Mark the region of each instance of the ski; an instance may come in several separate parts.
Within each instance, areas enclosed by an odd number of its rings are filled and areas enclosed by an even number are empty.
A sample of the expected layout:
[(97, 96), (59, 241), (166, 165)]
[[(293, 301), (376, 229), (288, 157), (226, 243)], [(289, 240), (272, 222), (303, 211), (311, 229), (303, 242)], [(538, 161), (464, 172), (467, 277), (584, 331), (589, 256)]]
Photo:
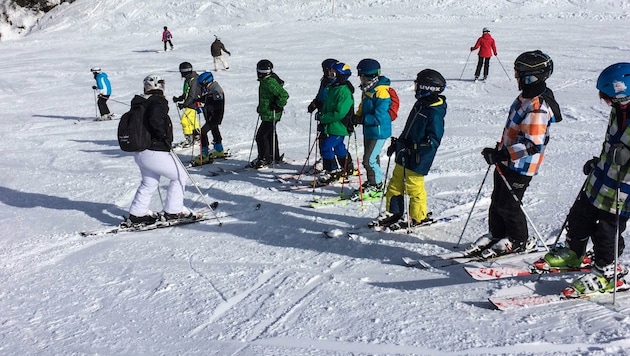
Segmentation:
[(408, 267), (411, 267), (423, 269), (430, 269), (434, 268), (431, 265), (420, 259), (414, 259), (407, 257), (403, 257), (402, 260), (404, 265)]
[[(577, 297), (567, 297), (562, 293), (549, 295), (533, 294), (510, 296), (505, 296), (489, 297), (488, 300), (491, 304), (499, 310), (506, 311), (529, 307), (551, 304), (576, 300), (591, 300), (595, 301), (605, 296), (609, 296), (613, 294), (613, 290), (608, 292), (595, 292), (582, 294)], [(627, 291), (629, 289), (617, 289), (617, 293), (622, 293)], [(630, 294), (630, 293), (624, 293), (624, 296)], [(570, 286), (565, 288), (571, 288)]]
[(465, 266), (464, 269), (473, 279), (482, 281), (485, 280), (489, 280), (527, 276), (545, 274), (569, 273), (576, 272), (588, 272), (591, 270), (591, 266), (585, 267), (557, 267), (546, 270), (542, 270), (538, 269), (533, 266), (524, 267), (504, 265), (497, 265), (499, 266), (487, 267), (473, 267)]
[[(410, 227), (402, 226), (407, 224), (405, 222), (401, 223), (399, 222), (385, 226), (378, 225), (378, 221), (373, 221), (367, 224), (373, 231), (382, 232), (386, 232), (405, 233), (412, 234), (418, 231), (419, 229), (436, 224), (449, 222), (459, 217), (460, 216), (455, 214), (436, 218), (431, 218), (430, 216), (422, 222), (418, 224), (414, 225)], [(463, 257), (463, 254), (460, 256)]]
[[(314, 208), (318, 208), (325, 207), (333, 205), (345, 205), (349, 203), (360, 202), (359, 198), (355, 200), (351, 199), (352, 195), (341, 195), (336, 197), (326, 198), (317, 198), (310, 202), (309, 203), (310, 207)], [(363, 202), (373, 201), (377, 201), (381, 199), (381, 197), (364, 197)]]
[[(91, 230), (83, 231), (79, 233), (82, 236), (97, 236), (130, 232), (147, 231), (163, 228), (178, 226), (210, 220), (217, 220), (230, 215), (224, 215), (220, 217), (216, 215), (209, 215), (204, 211), (201, 212), (193, 213), (192, 216), (164, 221), (159, 220), (152, 224), (145, 225), (141, 224), (137, 225), (126, 226), (121, 223), (120, 225), (97, 230)], [(210, 204), (211, 211), (215, 211), (220, 203), (214, 202)]]
[(187, 168), (198, 167), (203, 167), (201, 166), (212, 164), (218, 161), (223, 161), (228, 159), (232, 157), (232, 155), (229, 150), (225, 150), (224, 153), (225, 154), (223, 157), (219, 157), (215, 158), (210, 157), (207, 161), (203, 162), (195, 162), (195, 160), (194, 159), (190, 161), (187, 167)]
[(423, 262), (434, 268), (441, 268), (475, 262), (493, 262), (511, 258), (520, 258), (523, 256), (536, 253), (546, 252), (547, 250), (543, 247), (537, 247), (530, 250), (510, 254), (502, 255), (487, 259), (485, 259), (479, 256), (466, 256), (461, 252), (450, 252), (429, 257), (428, 259), (424, 259)]

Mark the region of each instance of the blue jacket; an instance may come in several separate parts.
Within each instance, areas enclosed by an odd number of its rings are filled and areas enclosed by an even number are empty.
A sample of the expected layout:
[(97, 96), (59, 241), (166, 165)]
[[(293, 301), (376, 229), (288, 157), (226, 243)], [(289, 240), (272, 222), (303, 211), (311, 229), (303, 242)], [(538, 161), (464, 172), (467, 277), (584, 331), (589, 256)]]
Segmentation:
[(102, 72), (101, 72), (96, 75), (95, 79), (96, 81), (96, 85), (100, 93), (100, 94), (109, 96), (112, 92), (111, 84), (106, 73)]
[(414, 105), (405, 124), (403, 131), (396, 141), (396, 163), (421, 175), (427, 175), (434, 159), (444, 133), (444, 119), (447, 107), (445, 96), (439, 96), (436, 102), (428, 103), (424, 100), (418, 100)]
[(384, 76), (380, 76), (377, 83), (370, 88), (364, 89), (363, 88), (361, 102), (356, 115), (364, 117), (363, 128), (363, 132), (364, 138), (374, 140), (389, 138), (392, 134), (392, 121), (388, 111), (391, 104), (391, 98), (389, 92), (390, 80)]

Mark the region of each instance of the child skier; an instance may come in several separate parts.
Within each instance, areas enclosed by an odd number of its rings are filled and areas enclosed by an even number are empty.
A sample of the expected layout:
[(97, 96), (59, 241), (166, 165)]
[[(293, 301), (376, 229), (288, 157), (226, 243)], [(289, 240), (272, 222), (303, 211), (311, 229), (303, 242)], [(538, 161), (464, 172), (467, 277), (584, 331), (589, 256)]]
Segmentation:
[(363, 164), (365, 168), (367, 177), (361, 188), (355, 191), (350, 200), (357, 200), (361, 198), (359, 194), (363, 194), (363, 198), (378, 198), (382, 196), (383, 188), (383, 174), (380, 164), (380, 153), (386, 141), (392, 134), (391, 116), (388, 111), (391, 104), (391, 98), (389, 92), (390, 80), (386, 77), (381, 75), (381, 67), (379, 62), (373, 59), (363, 59), (358, 63), (357, 70), (361, 83), (360, 87), (362, 91), (361, 102), (356, 114), (353, 118), (353, 124), (363, 126), (364, 147)]
[(191, 63), (187, 62), (182, 62), (179, 66), (179, 70), (182, 78), (184, 78), (183, 93), (180, 97), (173, 97), (173, 102), (177, 103), (178, 109), (184, 109), (180, 120), (185, 140), (176, 146), (183, 148), (192, 146), (199, 140), (200, 130), (199, 122), (197, 119), (197, 113), (200, 108), (199, 100), (201, 92), (201, 88), (198, 82), (198, 74), (194, 71)]
[(163, 28), (162, 39), (164, 46), (164, 51), (168, 50), (167, 49), (167, 42), (170, 46), (171, 51), (172, 49), (173, 51), (174, 47), (171, 40), (172, 40), (172, 35), (170, 31), (168, 30), (167, 26), (164, 26)]
[(484, 258), (490, 258), (500, 255), (528, 250), (528, 229), (526, 217), (522, 209), (521, 200), (533, 176), (536, 175), (544, 158), (545, 149), (549, 139), (549, 127), (552, 123), (561, 121), (561, 114), (552, 92), (546, 85), (546, 81), (553, 72), (553, 60), (540, 50), (521, 53), (514, 62), (514, 69), (520, 93), (511, 106), (501, 139), (496, 147), (483, 149), (481, 153), (488, 165), (495, 165), (494, 184), (489, 211), (489, 232), (467, 247), (464, 254), (470, 256), (479, 255)]
[(493, 54), (497, 57), (497, 52), (496, 48), (495, 41), (490, 34), (490, 30), (487, 28), (483, 28), (481, 37), (479, 37), (474, 46), (470, 48), (471, 52), (479, 48), (478, 57), (478, 62), (475, 73), (475, 81), (477, 81), (479, 77), (481, 70), (483, 64), (484, 70), (483, 75), (484, 75), (482, 80), (486, 81), (489, 71), (489, 61)]
[(255, 137), (257, 145), (258, 157), (253, 161), (249, 163), (250, 167), (258, 169), (266, 167), (270, 165), (274, 162), (281, 162), (284, 158), (279, 153), (278, 141), (276, 129), (276, 124), (281, 119), (283, 110), (287, 103), (289, 96), (288, 92), (283, 88), (284, 81), (279, 78), (273, 70), (273, 65), (271, 61), (264, 59), (257, 62), (257, 75), (259, 83), (259, 103), (257, 109), (261, 122)]
[(354, 100), (353, 96), (354, 88), (348, 80), (351, 74), (350, 68), (346, 63), (336, 62), (329, 70), (329, 77), (331, 84), (328, 90), (324, 104), (321, 111), (320, 123), (323, 127), (322, 133), (325, 137), (321, 144), (321, 151), (323, 171), (318, 178), (319, 184), (328, 184), (346, 175), (348, 171), (349, 159), (347, 150), (344, 141), (350, 134), (347, 128), (351, 121), (354, 111)]
[[(614, 291), (615, 274), (617, 274), (617, 289), (626, 289), (630, 287), (622, 278), (629, 271), (621, 265), (615, 266), (616, 257), (621, 255), (625, 246), (622, 234), (625, 230), (630, 212), (630, 128), (627, 119), (630, 115), (630, 63), (616, 63), (601, 71), (596, 85), (600, 96), (611, 108), (607, 130), (600, 155), (586, 162), (582, 171), (588, 176), (586, 185), (570, 210), (567, 221), (566, 247), (551, 252), (535, 263), (536, 267), (544, 270), (553, 267), (581, 267), (585, 265), (592, 265), (592, 271), (576, 279), (563, 293), (568, 297), (577, 297), (585, 293)], [(593, 244), (593, 254), (591, 258), (585, 256), (589, 237)]]
[[(386, 191), (386, 212), (370, 225), (386, 226), (393, 230), (411, 227), (424, 223), (429, 217), (427, 206), (427, 195), (424, 185), (424, 178), (428, 173), (432, 164), (444, 133), (444, 120), (447, 110), (446, 97), (439, 94), (444, 91), (446, 84), (444, 77), (437, 71), (430, 69), (424, 69), (418, 73), (415, 82), (415, 96), (417, 100), (409, 115), (402, 132), (398, 138), (392, 138), (392, 142), (387, 151), (388, 156), (396, 154), (394, 171)], [(404, 193), (409, 196), (409, 221), (404, 221), (405, 205)]]
[(97, 104), (100, 116), (95, 119), (97, 121), (111, 120), (114, 115), (110, 111), (108, 107), (107, 102), (112, 92), (111, 84), (106, 73), (102, 71), (100, 67), (94, 67), (90, 69), (92, 73), (96, 82), (96, 85), (92, 86), (92, 90), (98, 91), (98, 97)]
[[(201, 155), (194, 159), (193, 164), (198, 165), (209, 163), (214, 159), (223, 158), (226, 156), (222, 143), (222, 138), (219, 127), (222, 122), (224, 114), (225, 100), (224, 92), (221, 86), (215, 81), (211, 72), (205, 72), (198, 76), (198, 83), (202, 86), (201, 100), (204, 104), (203, 111), (205, 119), (205, 123), (201, 128), (201, 140), (202, 150)], [(209, 130), (212, 134), (214, 150), (210, 153), (208, 135)]]

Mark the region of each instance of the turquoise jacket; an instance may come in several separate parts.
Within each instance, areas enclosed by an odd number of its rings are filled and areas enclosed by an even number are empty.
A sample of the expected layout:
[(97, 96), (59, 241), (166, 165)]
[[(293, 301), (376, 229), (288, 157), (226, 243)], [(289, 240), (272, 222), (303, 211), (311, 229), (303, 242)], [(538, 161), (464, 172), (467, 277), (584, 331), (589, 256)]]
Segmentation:
[(363, 132), (364, 138), (374, 140), (391, 138), (392, 132), (392, 121), (388, 110), (391, 104), (391, 97), (389, 93), (390, 80), (384, 76), (380, 76), (376, 84), (367, 90), (363, 90), (361, 102), (356, 115), (364, 117), (363, 128)]

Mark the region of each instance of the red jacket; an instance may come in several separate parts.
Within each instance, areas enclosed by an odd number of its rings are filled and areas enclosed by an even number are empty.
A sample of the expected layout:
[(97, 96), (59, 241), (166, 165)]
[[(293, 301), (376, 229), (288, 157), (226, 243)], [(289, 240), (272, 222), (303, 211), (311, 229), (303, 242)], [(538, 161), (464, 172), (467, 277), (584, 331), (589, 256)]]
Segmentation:
[(476, 50), (474, 49), (480, 48), (479, 53), (478, 51), (478, 56), (485, 58), (490, 58), (494, 54), (496, 57), (497, 53), (495, 42), (490, 33), (485, 33), (480, 37), (479, 37), (474, 47), (471, 47), (471, 51)]

